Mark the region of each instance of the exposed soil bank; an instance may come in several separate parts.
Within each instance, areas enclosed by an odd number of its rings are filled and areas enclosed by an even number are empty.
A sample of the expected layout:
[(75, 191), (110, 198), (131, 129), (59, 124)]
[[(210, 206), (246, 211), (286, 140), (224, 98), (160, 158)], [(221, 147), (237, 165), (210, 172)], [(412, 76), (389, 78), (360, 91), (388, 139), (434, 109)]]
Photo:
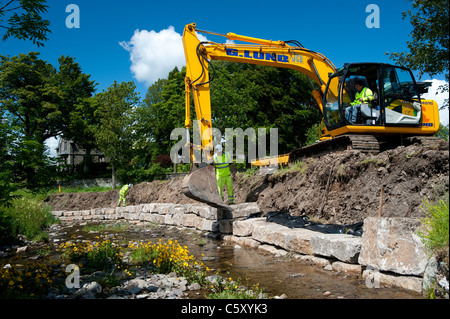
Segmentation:
[[(439, 144), (431, 146), (413, 145), (383, 152), (377, 155), (364, 154), (358, 151), (347, 151), (304, 160), (300, 169), (280, 170), (272, 175), (260, 175), (250, 176), (238, 173), (234, 185), (236, 203), (257, 202), (260, 209), (265, 213), (276, 210), (287, 210), (293, 215), (307, 215), (311, 217), (319, 217), (326, 222), (340, 224), (356, 223), (370, 216), (377, 216), (379, 212), (381, 187), (383, 190), (382, 217), (425, 217), (421, 206), (426, 198), (430, 200), (440, 196), (449, 189), (449, 143), (442, 140)], [(197, 203), (180, 193), (182, 179), (137, 184), (128, 193), (127, 204), (134, 205), (149, 203)], [(118, 199), (118, 190), (98, 193), (71, 193), (55, 194), (48, 197), (47, 203), (54, 210), (78, 210), (116, 206)]]

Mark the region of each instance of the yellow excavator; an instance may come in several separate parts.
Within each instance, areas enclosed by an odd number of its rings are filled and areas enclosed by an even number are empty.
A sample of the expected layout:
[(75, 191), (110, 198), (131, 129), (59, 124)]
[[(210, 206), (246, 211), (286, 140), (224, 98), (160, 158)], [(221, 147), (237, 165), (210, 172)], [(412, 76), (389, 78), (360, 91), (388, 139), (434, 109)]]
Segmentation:
[[(212, 156), (213, 143), (210, 92), (210, 60), (220, 60), (294, 69), (304, 74), (310, 79), (313, 95), (323, 117), (319, 132), (319, 142), (313, 145), (290, 151), (288, 163), (292, 163), (302, 158), (339, 150), (352, 149), (376, 153), (390, 145), (398, 145), (414, 138), (426, 143), (439, 130), (439, 115), (437, 103), (431, 100), (424, 100), (419, 96), (427, 91), (430, 82), (416, 82), (411, 70), (404, 67), (383, 63), (346, 63), (342, 68), (336, 68), (330, 60), (320, 53), (305, 48), (297, 41), (273, 41), (244, 36), (233, 33), (222, 34), (196, 29), (196, 23), (185, 25), (182, 39), (186, 60), (185, 95), (185, 127), (189, 139), (189, 131), (192, 127), (190, 112), (190, 102), (193, 97), (197, 121), (201, 138), (201, 145), (191, 145), (191, 163), (194, 163), (193, 148), (201, 149), (207, 157)], [(186, 196), (213, 206), (231, 210), (232, 208), (224, 203), (218, 193), (213, 170), (210, 165), (198, 168), (192, 171), (183, 181), (182, 191)], [(362, 81), (373, 93), (372, 100), (359, 106), (357, 117), (347, 117), (346, 113), (355, 99), (356, 91), (355, 82)], [(221, 36), (231, 40), (246, 43), (218, 43), (198, 40), (197, 32)]]

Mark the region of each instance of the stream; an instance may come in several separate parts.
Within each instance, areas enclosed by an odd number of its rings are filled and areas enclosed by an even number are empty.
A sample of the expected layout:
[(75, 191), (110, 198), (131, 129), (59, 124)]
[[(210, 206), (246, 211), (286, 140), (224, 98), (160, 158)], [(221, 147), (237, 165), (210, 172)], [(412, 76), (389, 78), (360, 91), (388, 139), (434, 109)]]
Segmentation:
[[(188, 246), (189, 252), (213, 271), (217, 271), (223, 276), (239, 279), (243, 285), (250, 287), (256, 284), (270, 297), (280, 296), (284, 295), (289, 299), (423, 299), (420, 294), (396, 288), (369, 288), (363, 279), (325, 270), (318, 266), (312, 266), (289, 257), (278, 257), (260, 252), (256, 249), (241, 247), (210, 237), (205, 233), (190, 229), (165, 226), (159, 226), (145, 227), (136, 225), (128, 227), (121, 231), (108, 230), (104, 231), (92, 231), (86, 230), (83, 224), (63, 225), (54, 225), (50, 230), (50, 239), (48, 243), (42, 244), (30, 244), (26, 252), (22, 254), (22, 258), (35, 258), (39, 251), (51, 250), (53, 254), (57, 252), (55, 248), (66, 241), (98, 240), (99, 234), (122, 241), (148, 241), (157, 242), (161, 237), (163, 241), (171, 239), (176, 240), (183, 246)], [(7, 257), (1, 257), (0, 262), (4, 263)], [(190, 298), (203, 298), (200, 296), (190, 296)]]

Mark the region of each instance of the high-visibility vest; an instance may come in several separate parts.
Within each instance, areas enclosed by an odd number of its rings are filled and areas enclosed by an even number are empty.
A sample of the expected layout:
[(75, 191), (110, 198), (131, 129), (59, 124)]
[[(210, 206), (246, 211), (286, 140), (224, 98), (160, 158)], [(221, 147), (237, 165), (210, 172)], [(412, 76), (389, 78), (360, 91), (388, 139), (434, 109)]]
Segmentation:
[(231, 175), (230, 168), (231, 157), (228, 153), (224, 153), (220, 156), (219, 157), (216, 153), (213, 157), (213, 159), (214, 165), (216, 169), (216, 177), (223, 177)]
[(120, 195), (122, 196), (126, 196), (128, 192), (129, 188), (129, 185), (127, 184), (123, 186), (120, 191)]
[[(366, 103), (372, 100), (373, 98), (373, 92), (368, 88), (366, 87), (365, 86), (361, 92), (357, 92), (355, 96), (355, 101), (350, 104), (353, 105), (360, 104), (362, 103)], [(358, 100), (361, 98), (364, 100), (362, 102)]]

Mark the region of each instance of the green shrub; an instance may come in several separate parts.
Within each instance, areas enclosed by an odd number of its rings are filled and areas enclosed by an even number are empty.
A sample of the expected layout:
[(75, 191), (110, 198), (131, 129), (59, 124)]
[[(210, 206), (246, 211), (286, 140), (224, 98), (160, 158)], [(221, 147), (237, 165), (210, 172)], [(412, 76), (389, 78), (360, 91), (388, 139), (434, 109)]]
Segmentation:
[(244, 288), (240, 282), (240, 280), (234, 281), (231, 277), (220, 280), (215, 281), (217, 282), (210, 283), (209, 288), (210, 292), (207, 296), (207, 299), (256, 299), (267, 298), (264, 292), (259, 288), (259, 284), (255, 284), (251, 289)]
[(14, 237), (20, 234), (25, 235), (28, 240), (40, 241), (48, 239), (45, 229), (56, 221), (54, 217), (51, 213), (51, 208), (48, 206), (42, 203), (41, 199), (37, 197), (23, 196), (22, 198), (11, 200), (11, 206), (0, 208), (3, 211), (0, 215), (0, 235)]
[(431, 202), (425, 199), (422, 209), (426, 212), (426, 217), (421, 220), (425, 228), (425, 232), (419, 231), (418, 234), (421, 238), (427, 248), (434, 252), (449, 246), (449, 195), (448, 193), (440, 199), (434, 202)]
[(152, 163), (148, 168), (140, 167), (135, 167), (121, 168), (117, 170), (116, 175), (119, 180), (123, 183), (127, 183), (131, 182), (135, 183), (146, 182), (151, 182), (151, 181), (165, 178), (165, 174), (169, 173), (173, 171), (173, 167), (167, 168), (161, 167), (159, 163)]
[(67, 242), (61, 245), (59, 248), (61, 252), (61, 257), (69, 263), (80, 263), (89, 270), (111, 271), (122, 265), (123, 254), (120, 247), (108, 240), (104, 240), (101, 242), (91, 242), (91, 241), (79, 243)]

